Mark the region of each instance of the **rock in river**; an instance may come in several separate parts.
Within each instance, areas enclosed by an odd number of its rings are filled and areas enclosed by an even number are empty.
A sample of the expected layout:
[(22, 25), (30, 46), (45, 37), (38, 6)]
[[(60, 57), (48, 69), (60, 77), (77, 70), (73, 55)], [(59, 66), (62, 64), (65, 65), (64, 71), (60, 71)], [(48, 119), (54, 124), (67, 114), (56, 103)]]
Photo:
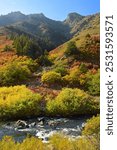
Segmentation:
[(29, 128), (29, 125), (25, 122), (27, 121), (22, 120), (18, 120), (15, 124), (15, 126), (18, 130), (19, 129)]

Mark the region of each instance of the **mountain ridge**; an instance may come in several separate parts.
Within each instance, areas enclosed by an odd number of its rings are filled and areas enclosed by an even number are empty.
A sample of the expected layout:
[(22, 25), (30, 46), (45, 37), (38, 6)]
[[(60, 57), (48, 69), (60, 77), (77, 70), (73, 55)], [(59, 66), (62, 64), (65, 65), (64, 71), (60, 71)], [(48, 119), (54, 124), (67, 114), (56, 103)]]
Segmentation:
[[(90, 15), (86, 16), (83, 16), (77, 13), (73, 12), (74, 13), (69, 13), (67, 17), (64, 21), (58, 21), (50, 19), (43, 14), (44, 13), (36, 14), (32, 14), (26, 15), (18, 11), (19, 12), (12, 12), (6, 15), (4, 15), (0, 16), (0, 33), (2, 34), (6, 33), (8, 35), (19, 35), (24, 34), (39, 41), (43, 41), (45, 47), (42, 48), (44, 49), (51, 50), (64, 43), (71, 39), (75, 34), (79, 34), (82, 30), (90, 28), (95, 26), (95, 19), (97, 16), (98, 23), (99, 25), (99, 14)], [(47, 41), (49, 44), (49, 46), (46, 45)], [(94, 25), (93, 23), (94, 21)]]

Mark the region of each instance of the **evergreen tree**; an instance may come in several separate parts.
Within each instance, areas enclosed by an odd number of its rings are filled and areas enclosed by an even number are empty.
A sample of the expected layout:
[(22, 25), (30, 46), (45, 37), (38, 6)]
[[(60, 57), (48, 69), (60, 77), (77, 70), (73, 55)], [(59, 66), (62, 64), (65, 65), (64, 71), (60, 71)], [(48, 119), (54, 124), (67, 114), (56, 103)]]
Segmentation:
[(33, 58), (36, 58), (42, 54), (42, 51), (40, 47), (35, 41), (24, 35), (19, 36), (15, 37), (14, 42), (14, 46), (16, 49), (16, 53), (19, 55), (23, 55), (21, 56), (25, 55), (29, 56)]
[(69, 56), (78, 54), (79, 52), (75, 42), (72, 41), (68, 43), (67, 48), (65, 52), (65, 55)]

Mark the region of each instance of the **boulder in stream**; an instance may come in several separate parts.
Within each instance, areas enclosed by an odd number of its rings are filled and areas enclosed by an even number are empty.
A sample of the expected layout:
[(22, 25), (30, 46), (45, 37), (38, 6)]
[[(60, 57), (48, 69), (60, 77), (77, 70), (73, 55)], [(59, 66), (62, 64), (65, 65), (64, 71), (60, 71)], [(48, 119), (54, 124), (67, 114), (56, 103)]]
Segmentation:
[(25, 122), (27, 121), (22, 120), (18, 120), (15, 124), (15, 126), (18, 130), (19, 129), (29, 128), (29, 125)]
[(29, 124), (29, 127), (35, 127), (36, 126), (36, 122), (33, 122)]
[(40, 117), (42, 118), (37, 118), (38, 122), (39, 125), (43, 125), (47, 122), (46, 121), (45, 117)]

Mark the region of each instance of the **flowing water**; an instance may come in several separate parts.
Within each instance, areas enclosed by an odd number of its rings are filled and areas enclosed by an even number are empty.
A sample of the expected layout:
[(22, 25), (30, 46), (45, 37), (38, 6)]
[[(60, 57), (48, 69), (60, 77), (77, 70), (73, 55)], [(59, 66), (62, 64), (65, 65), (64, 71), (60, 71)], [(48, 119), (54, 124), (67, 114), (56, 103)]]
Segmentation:
[(81, 135), (81, 131), (85, 124), (87, 118), (52, 118), (44, 118), (44, 120), (41, 118), (35, 118), (37, 119), (33, 119), (25, 120), (25, 122), (28, 126), (23, 127), (21, 126), (16, 125), (16, 121), (10, 122), (4, 122), (0, 123), (0, 139), (2, 139), (4, 135), (12, 136), (15, 140), (20, 142), (28, 136), (36, 136), (44, 141), (48, 141), (49, 137), (55, 133), (61, 133), (65, 135), (70, 137), (71, 138), (76, 138)]

